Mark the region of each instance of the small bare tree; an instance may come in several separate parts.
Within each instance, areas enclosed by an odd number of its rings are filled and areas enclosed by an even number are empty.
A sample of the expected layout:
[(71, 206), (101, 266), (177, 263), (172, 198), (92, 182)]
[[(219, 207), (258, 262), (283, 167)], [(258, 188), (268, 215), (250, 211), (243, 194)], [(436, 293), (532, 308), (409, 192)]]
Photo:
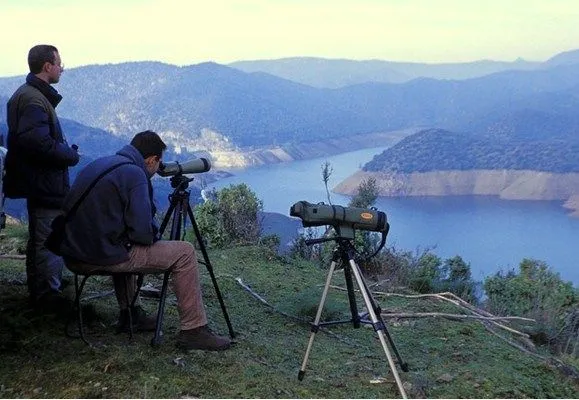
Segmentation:
[(324, 183), (329, 204), (332, 205), (329, 188), (328, 187), (328, 183), (331, 176), (333, 172), (333, 169), (330, 162), (326, 160), (322, 165), (321, 167), (322, 171), (322, 179)]

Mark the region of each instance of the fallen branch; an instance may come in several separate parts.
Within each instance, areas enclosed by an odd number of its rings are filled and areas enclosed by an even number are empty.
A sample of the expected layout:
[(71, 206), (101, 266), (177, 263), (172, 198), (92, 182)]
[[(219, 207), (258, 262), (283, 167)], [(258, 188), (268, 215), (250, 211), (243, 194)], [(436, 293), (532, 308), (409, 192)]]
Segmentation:
[[(486, 316), (493, 317), (494, 315), (484, 310), (477, 308), (455, 294), (451, 292), (444, 292), (439, 294), (450, 297), (460, 304), (464, 307), (478, 314), (484, 315)], [(535, 322), (534, 320), (531, 321)]]
[(380, 286), (385, 283), (389, 281), (389, 279), (384, 279), (380, 281), (377, 281), (368, 285), (370, 287), (376, 287)]
[[(486, 330), (500, 338), (506, 342), (513, 347), (523, 352), (541, 360), (554, 367), (567, 376), (570, 376), (576, 379), (579, 379), (579, 371), (575, 367), (571, 365), (566, 363), (559, 359), (554, 357), (547, 357), (543, 356), (516, 343), (501, 335), (497, 332), (490, 326), (483, 323)], [(534, 345), (532, 342), (528, 344), (534, 349)]]
[[(486, 330), (504, 341), (511, 346), (525, 353), (544, 361), (570, 376), (579, 377), (579, 373), (576, 368), (568, 365), (558, 359), (543, 356), (511, 340), (495, 331), (491, 325), (496, 326), (523, 337), (521, 340), (526, 341), (526, 345), (534, 349), (534, 345), (529, 339), (529, 335), (523, 333), (498, 323), (495, 321), (502, 320), (521, 320), (531, 322), (536, 320), (515, 316), (497, 317), (483, 310), (478, 309), (454, 294), (449, 292), (445, 292), (436, 294), (426, 294), (408, 295), (393, 293), (377, 293), (384, 296), (394, 296), (410, 298), (434, 298), (448, 301), (460, 307), (465, 308), (474, 313), (476, 315), (467, 315), (443, 313), (381, 313), (382, 317), (399, 318), (413, 318), (440, 317), (454, 319), (474, 319), (478, 320), (482, 323)], [(307, 321), (277, 310), (272, 306), (262, 297), (248, 286), (244, 284), (241, 278), (234, 278), (241, 286), (261, 302), (275, 311), (283, 315), (301, 322), (310, 324)], [(360, 344), (354, 343), (326, 329), (321, 329), (321, 331), (340, 340), (340, 341), (362, 347)], [(336, 286), (329, 286), (337, 290), (346, 291), (347, 289)], [(444, 296), (452, 297), (450, 299)]]
[[(376, 295), (387, 296), (394, 296), (408, 298), (434, 298), (450, 302), (458, 307), (468, 310), (478, 316), (483, 317), (488, 317), (489, 321), (490, 322), (495, 325), (514, 334), (521, 336), (528, 339), (529, 335), (499, 323), (495, 320), (515, 319), (526, 320), (524, 321), (535, 322), (535, 320), (521, 317), (497, 317), (486, 311), (477, 308), (454, 294), (450, 292), (437, 293), (433, 294), (426, 294), (406, 295), (393, 293), (379, 292), (372, 292)], [(346, 288), (331, 285), (332, 288), (343, 291), (347, 291)], [(444, 296), (452, 297), (450, 299)]]
[[(451, 300), (441, 295), (443, 294), (419, 294), (409, 295), (396, 293), (376, 292), (372, 292), (372, 294), (381, 296), (390, 297), (416, 298), (437, 298), (443, 300), (448, 301), (458, 306), (459, 306), (459, 302)], [(343, 291), (347, 291), (347, 289), (339, 286), (331, 285), (328, 287), (338, 290)]]
[(92, 300), (105, 297), (110, 296), (115, 294), (114, 290), (109, 290), (111, 291), (108, 291), (97, 293), (96, 294), (88, 295), (82, 298), (81, 301), (85, 301)]
[(250, 286), (245, 284), (240, 277), (235, 279), (237, 283), (241, 286), (247, 291), (255, 298), (265, 305), (273, 310), (278, 313), (284, 316), (297, 321), (303, 324), (308, 324), (309, 326), (310, 322), (306, 320), (289, 314), (283, 311), (277, 309), (273, 306), (268, 303), (265, 299), (253, 290)]
[(26, 259), (26, 255), (7, 254), (0, 254), (0, 259), (11, 259), (24, 260)]
[(507, 317), (492, 317), (473, 315), (454, 314), (446, 313), (439, 313), (435, 312), (427, 313), (392, 313), (382, 312), (382, 316), (386, 317), (395, 318), (411, 318), (434, 317), (441, 317), (455, 319), (472, 319), (493, 321), (496, 320), (515, 320), (534, 321), (534, 320), (522, 317), (513, 316)]
[(547, 360), (547, 358), (538, 354), (535, 352), (528, 349), (523, 346), (516, 343), (510, 340), (497, 332), (493, 329), (487, 324), (483, 323), (483, 325), (487, 331), (498, 337), (513, 347), (528, 354), (533, 356), (542, 360)]

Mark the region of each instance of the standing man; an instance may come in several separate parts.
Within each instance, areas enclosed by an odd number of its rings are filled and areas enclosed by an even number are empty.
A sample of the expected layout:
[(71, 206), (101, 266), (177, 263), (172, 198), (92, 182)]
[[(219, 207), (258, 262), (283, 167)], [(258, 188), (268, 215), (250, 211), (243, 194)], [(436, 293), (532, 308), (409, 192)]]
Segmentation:
[[(190, 242), (171, 240), (160, 240), (158, 227), (154, 218), (155, 210), (153, 199), (153, 190), (150, 179), (158, 170), (166, 145), (154, 131), (137, 133), (130, 143), (112, 156), (100, 158), (90, 163), (79, 173), (63, 206), (64, 213), (68, 213), (78, 203), (74, 217), (67, 221), (65, 239), (60, 247), (68, 268), (79, 273), (88, 273), (101, 270), (119, 273), (146, 273), (171, 271), (180, 319), (181, 329), (177, 337), (177, 346), (187, 350), (197, 349), (218, 351), (230, 348), (230, 340), (217, 335), (209, 329), (203, 302), (197, 260), (194, 247)], [(116, 293), (121, 312), (119, 318), (118, 330), (129, 329), (129, 312), (137, 331), (154, 330), (156, 320), (145, 316), (141, 307), (130, 308), (129, 299), (133, 298), (137, 287), (130, 283), (128, 290), (121, 280), (114, 279)], [(105, 170), (109, 172), (97, 180)], [(86, 196), (79, 202), (85, 192)]]
[(76, 145), (69, 146), (63, 134), (55, 109), (63, 97), (51, 85), (59, 82), (63, 69), (63, 65), (57, 48), (51, 45), (38, 45), (31, 48), (28, 54), (29, 73), (24, 84), (20, 86), (8, 101), (7, 110), (8, 135), (7, 140), (6, 174), (3, 189), (8, 198), (26, 198), (27, 204), (29, 237), (27, 245), (26, 256), (27, 284), (32, 304), (48, 310), (59, 307), (63, 299), (60, 294), (63, 265), (63, 260), (45, 248), (44, 243), (51, 229), (51, 222), (59, 213), (65, 196), (70, 189), (68, 168), (77, 164), (79, 160)]

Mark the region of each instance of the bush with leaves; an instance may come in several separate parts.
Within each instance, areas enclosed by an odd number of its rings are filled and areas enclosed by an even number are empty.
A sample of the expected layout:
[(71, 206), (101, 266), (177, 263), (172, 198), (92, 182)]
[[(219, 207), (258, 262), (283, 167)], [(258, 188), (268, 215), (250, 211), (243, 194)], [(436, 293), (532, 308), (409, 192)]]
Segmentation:
[(559, 351), (578, 355), (579, 329), (579, 291), (573, 287), (571, 283), (562, 281), (558, 273), (552, 271), (545, 262), (532, 259), (525, 259), (520, 263), (518, 274), (513, 269), (505, 273), (501, 272), (485, 279), (484, 288), (488, 297), (486, 302), (488, 310), (499, 315), (515, 315), (532, 318), (537, 321), (535, 331), (530, 333), (536, 338), (542, 338)]
[(431, 253), (425, 253), (415, 263), (409, 264), (416, 266), (408, 273), (408, 284), (409, 288), (420, 293), (432, 293), (437, 291), (437, 287), (442, 278), (442, 263), (441, 258)]
[(263, 203), (249, 187), (245, 184), (239, 184), (237, 185), (231, 185), (227, 188), (221, 189), (218, 193), (218, 204), (221, 220), (223, 227), (233, 241), (240, 243), (255, 243), (259, 238), (261, 229), (258, 217), (258, 211), (263, 211)]
[(215, 201), (206, 201), (205, 203), (197, 205), (194, 212), (196, 221), (199, 229), (204, 239), (207, 243), (207, 245), (214, 247), (223, 247), (226, 242), (227, 244), (228, 236), (223, 227), (219, 213), (218, 203)]
[(451, 292), (467, 301), (477, 303), (476, 292), (477, 283), (472, 280), (471, 275), (470, 266), (459, 255), (447, 259), (443, 262), (441, 258), (434, 254), (427, 251), (417, 258), (415, 262), (408, 263), (410, 270), (406, 272), (409, 288), (421, 293)]
[(357, 189), (356, 195), (352, 198), (349, 204), (350, 207), (367, 208), (373, 206), (378, 197), (378, 192), (379, 194), (377, 183), (375, 178), (369, 177), (361, 182)]
[(258, 242), (261, 230), (261, 225), (257, 213), (263, 209), (263, 203), (246, 184), (238, 184), (223, 188), (217, 192), (217, 201), (209, 200), (202, 204), (197, 206), (195, 210), (195, 217), (202, 234), (210, 246), (219, 247), (238, 244), (254, 244)]
[(289, 256), (292, 258), (299, 258), (307, 260), (319, 260), (319, 253), (320, 245), (307, 245), (305, 241), (318, 238), (317, 230), (314, 228), (306, 228), (304, 233), (298, 235), (293, 241), (290, 247), (289, 252)]
[(277, 254), (277, 250), (280, 244), (280, 238), (278, 235), (274, 234), (269, 234), (271, 235), (266, 235), (261, 237), (259, 240), (259, 244), (265, 248), (266, 248), (273, 254)]
[[(383, 269), (379, 259), (371, 256), (375, 254), (381, 242), (382, 234), (374, 232), (355, 230), (354, 246), (358, 254), (357, 261), (361, 269), (368, 274), (378, 274)], [(378, 196), (378, 188), (375, 178), (371, 177), (362, 181), (358, 187), (356, 193), (349, 202), (348, 207), (361, 208), (369, 208), (373, 206)]]

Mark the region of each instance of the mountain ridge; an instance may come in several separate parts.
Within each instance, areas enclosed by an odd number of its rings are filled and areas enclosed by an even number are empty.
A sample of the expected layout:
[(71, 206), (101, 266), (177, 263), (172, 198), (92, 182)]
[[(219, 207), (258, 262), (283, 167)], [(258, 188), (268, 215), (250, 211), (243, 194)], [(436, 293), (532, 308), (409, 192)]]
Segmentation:
[[(579, 50), (557, 54), (536, 69), (501, 71), (469, 79), (437, 79), (422, 77), (398, 84), (366, 82), (335, 89), (317, 88), (262, 72), (247, 73), (226, 65), (208, 62), (180, 67), (155, 61), (85, 66), (67, 70), (57, 88), (64, 98), (58, 110), (60, 118), (80, 124), (66, 123), (73, 127), (94, 127), (100, 130), (85, 137), (115, 138), (110, 140), (96, 140), (82, 147), (97, 151), (98, 141), (104, 144), (126, 142), (137, 130), (154, 129), (170, 144), (170, 156), (208, 155), (223, 166), (248, 166), (248, 155), (256, 155), (257, 162), (266, 163), (325, 154), (348, 147), (348, 138), (372, 136), (376, 139), (367, 141), (368, 148), (393, 144), (383, 133), (412, 129), (436, 128), (464, 134), (463, 140), (486, 143), (487, 148), (494, 147), (504, 161), (514, 156), (512, 164), (483, 165), (476, 168), (516, 168), (524, 150), (536, 142), (547, 141), (553, 159), (560, 163), (579, 135), (579, 76), (576, 72)], [(0, 78), (0, 96), (8, 97), (23, 81), (22, 77)], [(566, 169), (552, 172), (571, 171), (579, 165), (579, 161), (572, 157)], [(462, 158), (459, 151), (453, 158)], [(507, 140), (510, 146), (500, 146)]]
[(421, 77), (428, 77), (438, 79), (467, 79), (507, 70), (533, 70), (550, 66), (564, 64), (579, 64), (579, 49), (559, 53), (542, 62), (530, 61), (518, 58), (511, 62), (484, 59), (466, 62), (438, 63), (426, 63), (380, 60), (376, 59), (354, 60), (339, 58), (305, 57), (290, 57), (275, 59), (268, 59), (246, 60), (229, 63), (228, 65), (246, 72), (254, 72), (258, 71), (270, 73), (277, 76), (322, 88), (337, 88), (368, 81), (390, 83), (403, 83)]
[[(193, 150), (196, 142), (202, 147), (201, 130), (208, 129), (218, 134), (235, 146), (246, 147), (329, 139), (348, 135), (387, 131), (419, 126), (466, 130), (473, 120), (485, 119), (489, 113), (499, 113), (517, 103), (546, 92), (563, 92), (579, 84), (573, 65), (556, 65), (542, 70), (500, 72), (483, 77), (465, 80), (441, 80), (422, 78), (402, 84), (370, 83), (358, 84), (339, 89), (319, 89), (263, 73), (246, 73), (230, 67), (210, 62), (181, 67), (155, 62), (132, 62), (82, 67), (67, 70), (58, 88), (64, 98), (59, 110), (60, 116), (111, 132), (118, 136), (129, 137), (138, 130), (153, 129), (170, 138), (173, 146)], [(22, 82), (18, 78), (0, 78), (0, 95), (8, 96)], [(550, 105), (540, 104), (542, 109)]]

